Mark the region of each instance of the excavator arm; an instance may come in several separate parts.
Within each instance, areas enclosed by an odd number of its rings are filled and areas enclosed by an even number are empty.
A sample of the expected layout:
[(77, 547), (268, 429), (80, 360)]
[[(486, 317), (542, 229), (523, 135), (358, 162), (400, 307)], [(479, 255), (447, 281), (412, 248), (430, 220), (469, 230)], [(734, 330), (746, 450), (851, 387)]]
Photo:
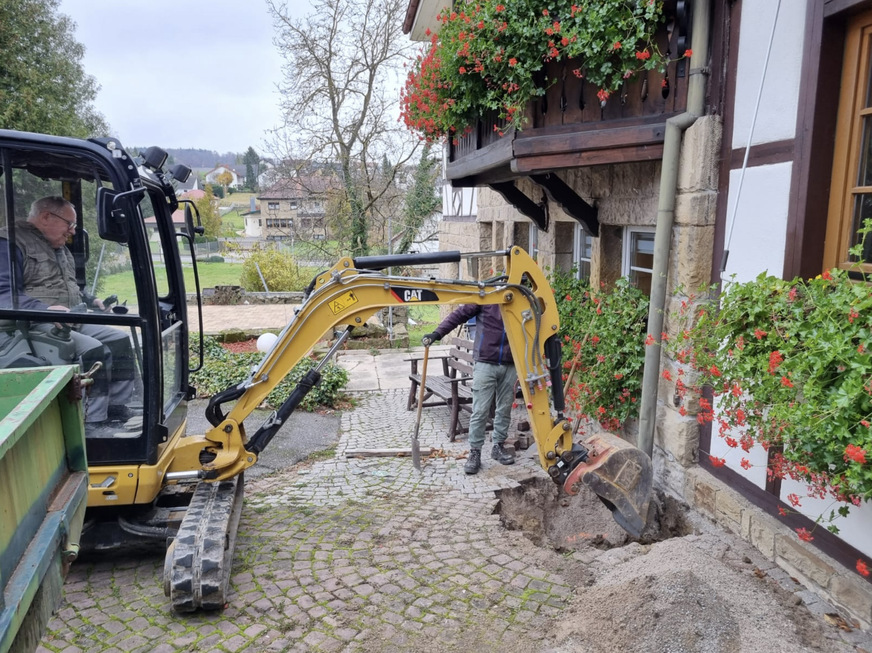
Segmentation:
[[(560, 357), (559, 322), (554, 295), (541, 269), (523, 249), (515, 247), (505, 251), (466, 255), (455, 252), (340, 259), (332, 268), (314, 278), (305, 300), (258, 367), (241, 383), (211, 398), (206, 415), (213, 427), (202, 437), (186, 437), (176, 451), (167, 478), (196, 477), (212, 481), (232, 479), (257, 462), (257, 457), (305, 396), (320, 380), (320, 372), (351, 331), (382, 308), (415, 304), (499, 304), (543, 470), (571, 494), (577, 493), (582, 484), (590, 486), (612, 510), (617, 522), (636, 535), (644, 528), (652, 482), (651, 462), (643, 452), (614, 436), (601, 434), (590, 443), (574, 443), (569, 421), (565, 419)], [(309, 371), (286, 401), (248, 438), (243, 423), (277, 385), (324, 336), (344, 326), (345, 330), (318, 366)], [(394, 276), (382, 272), (385, 268), (460, 261), (463, 256), (505, 257), (505, 274), (492, 280), (470, 281)], [(232, 402), (232, 408), (225, 414), (223, 406)]]

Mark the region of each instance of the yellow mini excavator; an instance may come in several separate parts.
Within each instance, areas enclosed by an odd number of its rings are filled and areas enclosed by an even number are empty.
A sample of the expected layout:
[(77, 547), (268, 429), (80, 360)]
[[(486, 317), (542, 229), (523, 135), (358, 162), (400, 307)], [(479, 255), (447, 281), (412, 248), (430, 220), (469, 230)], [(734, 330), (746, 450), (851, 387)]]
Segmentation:
[[(110, 419), (89, 421), (89, 403), (85, 407), (89, 486), (82, 550), (104, 550), (152, 540), (167, 545), (164, 586), (175, 610), (220, 609), (225, 605), (235, 537), (242, 504), (244, 470), (252, 465), (302, 399), (320, 381), (321, 371), (354, 328), (383, 307), (417, 304), (499, 304), (543, 469), (571, 495), (586, 484), (604, 501), (620, 525), (636, 536), (644, 529), (652, 488), (652, 464), (644, 453), (615, 436), (604, 434), (573, 443), (571, 426), (564, 416), (559, 325), (553, 292), (537, 264), (519, 247), (486, 254), (504, 259), (505, 274), (486, 281), (471, 281), (391, 276), (384, 269), (460, 261), (466, 254), (451, 252), (344, 258), (313, 279), (298, 310), (258, 367), (243, 382), (210, 398), (206, 416), (212, 426), (205, 434), (186, 433), (187, 402), (196, 395), (188, 376), (202, 364), (202, 328), (189, 326), (184, 270), (193, 278), (198, 302), (196, 234), (202, 231), (188, 211), (180, 210), (175, 188), (191, 172), (183, 166), (166, 167), (167, 154), (156, 147), (134, 157), (115, 139), (79, 140), (0, 130), (0, 188), (3, 194), (0, 242), (0, 369), (78, 363), (68, 332), (82, 324), (109, 325), (129, 335), (129, 346), (116, 347), (98, 369), (89, 371), (89, 392), (108, 394)], [(84, 304), (68, 312), (49, 311), (27, 296), (17, 241), (32, 201), (47, 195), (64, 196), (77, 210), (77, 224), (69, 239)], [(243, 423), (287, 374), (326, 334), (341, 333), (317, 367), (308, 372), (279, 408), (250, 434)], [(122, 287), (112, 286), (113, 297), (95, 303), (106, 274), (124, 271)], [(123, 392), (124, 407), (112, 412), (112, 397)]]

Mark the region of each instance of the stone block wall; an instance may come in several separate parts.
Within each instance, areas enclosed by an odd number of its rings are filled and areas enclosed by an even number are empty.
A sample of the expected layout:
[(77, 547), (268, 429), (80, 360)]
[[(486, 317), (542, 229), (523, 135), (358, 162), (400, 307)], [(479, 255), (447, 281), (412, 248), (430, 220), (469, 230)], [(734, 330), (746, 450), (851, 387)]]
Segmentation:
[(684, 477), (685, 483), (682, 494), (693, 509), (746, 540), (770, 560), (807, 588), (842, 609), (865, 629), (872, 627), (872, 585), (812, 545), (798, 539), (795, 532), (758, 508), (744, 497), (708, 472), (697, 466), (688, 470)]
[[(687, 314), (693, 316), (706, 297), (699, 291), (710, 284), (713, 252), (714, 228), (717, 205), (717, 166), (721, 135), (721, 124), (716, 116), (699, 118), (684, 134), (678, 178), (670, 261), (667, 269), (668, 279), (665, 330), (671, 342), (677, 341), (685, 324), (669, 316), (678, 316), (682, 301), (688, 304)], [(682, 398), (677, 395), (674, 379), (679, 379), (677, 363), (664, 353), (661, 358), (661, 368), (670, 372), (671, 380), (659, 379), (654, 458), (658, 479), (664, 488), (680, 497), (683, 493), (684, 473), (695, 465), (699, 457), (699, 427), (696, 417), (699, 407), (695, 398), (689, 395)], [(692, 387), (695, 380), (685, 375), (682, 382)]]

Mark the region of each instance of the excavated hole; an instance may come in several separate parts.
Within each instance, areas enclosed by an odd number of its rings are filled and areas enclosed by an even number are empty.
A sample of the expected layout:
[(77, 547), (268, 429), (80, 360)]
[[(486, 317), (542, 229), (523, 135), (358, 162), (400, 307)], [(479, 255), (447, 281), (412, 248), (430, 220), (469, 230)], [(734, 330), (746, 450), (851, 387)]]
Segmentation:
[(537, 546), (552, 548), (559, 552), (575, 551), (587, 547), (609, 549), (624, 546), (632, 542), (646, 544), (691, 534), (693, 530), (686, 517), (687, 508), (674, 499), (659, 493), (651, 501), (646, 529), (639, 538), (632, 537), (615, 522), (610, 511), (593, 492), (584, 487), (576, 497), (562, 494), (558, 485), (547, 479), (535, 478), (523, 482), (519, 487), (498, 491), (495, 513), (500, 515), (501, 522), (508, 530), (519, 530)]

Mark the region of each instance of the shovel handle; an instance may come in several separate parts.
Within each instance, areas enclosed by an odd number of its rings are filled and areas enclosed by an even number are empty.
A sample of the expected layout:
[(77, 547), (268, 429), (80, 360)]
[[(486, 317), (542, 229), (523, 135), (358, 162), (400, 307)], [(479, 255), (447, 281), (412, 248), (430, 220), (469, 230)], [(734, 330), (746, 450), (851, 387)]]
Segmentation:
[(419, 393), (418, 402), (416, 421), (416, 437), (420, 423), (424, 397), (426, 390), (426, 379), (429, 354), (429, 344), (424, 349), (424, 355), (422, 365), (422, 369)]

